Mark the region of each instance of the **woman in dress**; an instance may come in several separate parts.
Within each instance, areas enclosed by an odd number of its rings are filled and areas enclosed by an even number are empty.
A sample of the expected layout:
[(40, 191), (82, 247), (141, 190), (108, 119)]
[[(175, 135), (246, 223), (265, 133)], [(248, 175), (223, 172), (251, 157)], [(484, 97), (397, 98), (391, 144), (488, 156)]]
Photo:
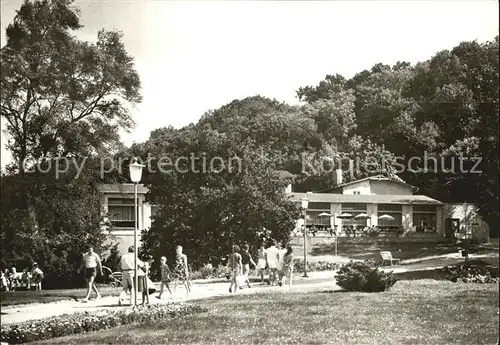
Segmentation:
[(283, 284), (283, 280), (286, 276), (288, 279), (290, 288), (292, 286), (293, 264), (294, 255), (293, 254), (293, 250), (291, 246), (286, 247), (286, 252), (283, 257), (282, 266), (282, 275), (280, 283), (280, 286), (284, 285)]
[(176, 295), (177, 282), (181, 280), (186, 290), (186, 299), (188, 296), (189, 292), (188, 271), (188, 267), (187, 256), (182, 252), (183, 250), (182, 246), (178, 245), (176, 248), (176, 258), (174, 272), (175, 276), (174, 291), (174, 299)]
[(238, 245), (233, 245), (232, 248), (232, 252), (229, 256), (229, 258), (228, 262), (231, 273), (231, 281), (229, 289), (230, 294), (233, 290), (232, 289), (233, 285), (235, 286), (234, 290), (235, 294), (239, 287), (238, 280), (238, 278), (241, 274), (243, 270), (242, 263), (242, 257), (239, 253), (240, 249)]

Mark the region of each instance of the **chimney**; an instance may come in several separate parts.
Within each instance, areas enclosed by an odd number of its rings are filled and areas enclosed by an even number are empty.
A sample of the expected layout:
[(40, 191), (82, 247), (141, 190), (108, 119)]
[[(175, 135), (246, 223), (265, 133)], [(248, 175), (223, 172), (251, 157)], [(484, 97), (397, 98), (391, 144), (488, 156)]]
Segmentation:
[(288, 184), (285, 190), (285, 193), (290, 194), (292, 193), (292, 184)]
[(339, 185), (343, 183), (343, 174), (342, 169), (336, 169), (335, 174), (335, 180), (337, 181), (335, 181), (337, 185)]

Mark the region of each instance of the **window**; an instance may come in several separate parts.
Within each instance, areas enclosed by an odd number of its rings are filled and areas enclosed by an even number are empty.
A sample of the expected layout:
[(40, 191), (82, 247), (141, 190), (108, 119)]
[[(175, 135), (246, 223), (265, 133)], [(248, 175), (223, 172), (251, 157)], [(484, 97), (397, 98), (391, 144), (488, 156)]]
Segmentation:
[(359, 203), (343, 203), (341, 207), (343, 213), (346, 212), (352, 213), (349, 211), (366, 211), (367, 209), (367, 204)]
[(108, 209), (109, 219), (114, 227), (121, 228), (134, 228), (134, 222), (135, 218), (134, 209), (134, 199), (124, 198), (108, 198)]
[(428, 212), (435, 213), (436, 211), (436, 206), (434, 205), (413, 205), (413, 211), (416, 212), (423, 212), (427, 213)]
[(385, 215), (392, 217), (394, 219), (382, 219), (378, 218), (378, 226), (383, 231), (397, 231), (401, 228), (402, 224), (402, 204), (378, 204), (378, 217)]
[(353, 191), (353, 194), (356, 195), (360, 195), (360, 191)]
[(436, 232), (437, 224), (437, 210), (435, 205), (413, 205), (413, 223), (415, 226), (417, 232)]
[(381, 212), (402, 212), (402, 205), (400, 204), (379, 204), (378, 207), (378, 211)]
[(329, 212), (330, 210), (330, 203), (318, 202), (309, 202), (308, 207), (309, 210), (324, 210)]

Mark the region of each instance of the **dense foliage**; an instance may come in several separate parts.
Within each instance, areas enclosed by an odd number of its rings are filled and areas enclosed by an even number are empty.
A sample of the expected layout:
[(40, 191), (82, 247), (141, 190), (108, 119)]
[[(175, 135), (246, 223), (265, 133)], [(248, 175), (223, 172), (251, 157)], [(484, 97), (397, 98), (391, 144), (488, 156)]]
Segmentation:
[(494, 267), (474, 264), (475, 265), (462, 264), (458, 265), (447, 266), (441, 269), (442, 272), (446, 274), (446, 279), (447, 279), (453, 282), (476, 283), (483, 284), (498, 284), (499, 280), (498, 267)]
[(87, 312), (83, 313), (69, 314), (40, 320), (30, 321), (14, 324), (2, 325), (0, 340), (9, 344), (19, 344), (65, 336), (73, 334), (104, 330), (123, 325), (138, 323), (150, 325), (165, 321), (172, 318), (206, 311), (207, 310), (199, 306), (185, 304), (165, 304), (140, 307), (134, 312), (130, 309), (108, 310), (102, 310), (91, 314)]
[(372, 261), (367, 260), (365, 261), (352, 261), (342, 266), (335, 275), (337, 285), (347, 291), (378, 292), (386, 291), (395, 284), (397, 280), (394, 276), (392, 272), (386, 272), (379, 270), (379, 266)]

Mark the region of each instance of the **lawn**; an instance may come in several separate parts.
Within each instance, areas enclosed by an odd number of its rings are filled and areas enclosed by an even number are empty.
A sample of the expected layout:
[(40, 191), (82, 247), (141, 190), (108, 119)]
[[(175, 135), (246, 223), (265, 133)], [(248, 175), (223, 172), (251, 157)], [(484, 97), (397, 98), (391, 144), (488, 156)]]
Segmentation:
[(209, 308), (208, 312), (155, 324), (125, 326), (104, 331), (70, 336), (41, 342), (34, 344), (76, 344), (80, 345), (99, 344), (233, 344), (241, 343), (264, 344), (334, 344), (351, 345), (376, 344), (496, 344), (498, 340), (498, 285), (492, 284), (478, 285), (429, 280), (414, 281), (400, 281), (388, 292), (376, 294), (323, 291), (294, 292), (284, 293), (275, 290), (253, 295), (242, 295), (214, 298), (197, 302)]

